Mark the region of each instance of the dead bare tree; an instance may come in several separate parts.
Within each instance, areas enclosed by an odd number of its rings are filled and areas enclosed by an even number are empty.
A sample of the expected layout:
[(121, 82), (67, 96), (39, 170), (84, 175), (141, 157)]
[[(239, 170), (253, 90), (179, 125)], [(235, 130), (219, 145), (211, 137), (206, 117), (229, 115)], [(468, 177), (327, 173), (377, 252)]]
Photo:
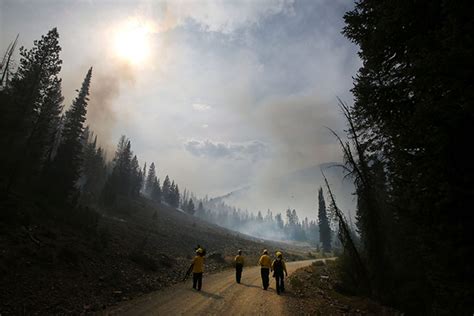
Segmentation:
[[(358, 210), (359, 222), (365, 228), (361, 237), (365, 256), (367, 264), (367, 268), (363, 265), (359, 255), (358, 258), (354, 257), (357, 266), (363, 266), (373, 292), (372, 295), (379, 296), (381, 287), (380, 281), (383, 270), (389, 268), (388, 264), (385, 259), (384, 247), (385, 243), (382, 228), (380, 209), (378, 204), (376, 191), (373, 183), (373, 179), (364, 145), (360, 142), (360, 138), (357, 132), (351, 112), (348, 106), (338, 98), (339, 104), (343, 114), (347, 120), (348, 126), (347, 134), (349, 140), (344, 142), (334, 130), (328, 128), (338, 140), (341, 146), (344, 156), (345, 164), (342, 166), (347, 173), (354, 181), (359, 202)], [(355, 154), (351, 149), (354, 148)]]
[(0, 81), (0, 87), (7, 83), (8, 81), (8, 77), (10, 69), (9, 70), (11, 59), (11, 58), (16, 47), (19, 36), (19, 34), (18, 33), (15, 39), (12, 43), (9, 44), (9, 45), (2, 60), (2, 62), (0, 66), (0, 71), (2, 71), (2, 75)]
[(356, 275), (354, 279), (360, 282), (364, 282), (370, 290), (370, 284), (368, 276), (367, 270), (356, 247), (349, 228), (347, 222), (343, 213), (338, 207), (336, 203), (335, 198), (333, 194), (327, 178), (322, 169), (321, 171), (322, 175), (324, 179), (328, 192), (330, 199), (330, 210), (333, 212), (338, 224), (338, 237), (345, 251), (347, 251), (350, 257), (355, 264), (355, 269)]

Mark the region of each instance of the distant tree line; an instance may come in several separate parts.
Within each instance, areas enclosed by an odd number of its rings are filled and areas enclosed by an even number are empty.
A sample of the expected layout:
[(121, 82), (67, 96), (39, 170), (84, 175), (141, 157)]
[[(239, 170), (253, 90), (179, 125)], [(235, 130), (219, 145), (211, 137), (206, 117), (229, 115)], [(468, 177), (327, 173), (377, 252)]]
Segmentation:
[(137, 198), (142, 195), (158, 203), (165, 203), (174, 207), (179, 207), (180, 194), (178, 185), (166, 175), (162, 185), (160, 183), (154, 162), (151, 163), (147, 170), (146, 162), (142, 169), (136, 156), (131, 149), (131, 141), (123, 135), (118, 143), (114, 158), (110, 164), (111, 171), (105, 180), (102, 192), (101, 201), (107, 206), (112, 206), (116, 204), (118, 198), (132, 200)]
[(258, 211), (256, 214), (252, 212), (231, 206), (219, 199), (210, 199), (206, 196), (204, 199), (199, 199), (192, 193), (184, 190), (180, 204), (182, 209), (186, 212), (207, 221), (229, 229), (255, 236), (271, 239), (301, 241), (307, 242), (316, 247), (321, 246), (322, 251), (328, 252), (333, 251), (335, 231), (331, 229), (331, 220), (325, 204), (322, 188), (318, 190), (318, 222), (306, 218), (300, 219), (296, 210), (287, 209), (284, 214), (280, 213), (273, 214), (271, 210), (264, 212)]
[(238, 231), (254, 236), (271, 239), (302, 241), (309, 241), (315, 246), (319, 244), (319, 229), (316, 221), (305, 218), (300, 220), (295, 209), (287, 209), (283, 216), (281, 212), (274, 214), (270, 209), (263, 213), (259, 211), (255, 214), (251, 212), (242, 210), (228, 205), (223, 202), (215, 202), (211, 201), (204, 201), (207, 210), (201, 215), (197, 213), (199, 216), (208, 221), (230, 229)]

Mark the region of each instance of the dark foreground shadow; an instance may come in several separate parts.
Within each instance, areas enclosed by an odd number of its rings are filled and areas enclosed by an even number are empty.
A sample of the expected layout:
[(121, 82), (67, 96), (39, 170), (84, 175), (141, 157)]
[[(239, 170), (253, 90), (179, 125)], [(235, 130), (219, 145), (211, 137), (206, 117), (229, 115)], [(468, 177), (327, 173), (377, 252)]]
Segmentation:
[(262, 286), (253, 285), (249, 284), (241, 283), (236, 285), (240, 285), (251, 288), (258, 288), (263, 290), (262, 287)]
[(211, 293), (204, 291), (203, 290), (199, 291), (192, 289), (189, 290), (193, 292), (194, 292), (203, 296), (206, 297), (214, 299), (223, 299), (223, 297), (219, 295)]

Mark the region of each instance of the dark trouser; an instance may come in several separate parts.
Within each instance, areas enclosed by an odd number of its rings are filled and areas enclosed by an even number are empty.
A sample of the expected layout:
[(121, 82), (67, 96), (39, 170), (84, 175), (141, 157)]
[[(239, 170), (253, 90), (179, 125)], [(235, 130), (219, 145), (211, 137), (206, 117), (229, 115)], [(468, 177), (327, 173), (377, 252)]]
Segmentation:
[(196, 289), (196, 284), (198, 290), (201, 290), (202, 284), (202, 277), (203, 273), (193, 273), (193, 288)]
[(276, 286), (277, 294), (280, 294), (280, 292), (284, 292), (284, 274), (282, 273), (275, 273)]
[(243, 265), (241, 264), (236, 264), (236, 282), (239, 283), (240, 283), (241, 279), (242, 272), (243, 268)]
[(261, 275), (263, 288), (266, 290), (268, 288), (269, 284), (269, 269), (267, 268), (261, 268)]

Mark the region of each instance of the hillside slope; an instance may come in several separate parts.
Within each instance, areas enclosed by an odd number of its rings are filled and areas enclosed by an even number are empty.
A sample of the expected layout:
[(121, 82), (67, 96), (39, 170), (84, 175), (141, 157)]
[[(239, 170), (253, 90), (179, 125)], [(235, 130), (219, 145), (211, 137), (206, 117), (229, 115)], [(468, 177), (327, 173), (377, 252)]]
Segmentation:
[(316, 214), (317, 191), (319, 187), (325, 188), (325, 184), (321, 171), (324, 172), (336, 197), (339, 206), (345, 213), (348, 218), (355, 216), (355, 199), (353, 193), (355, 190), (352, 180), (345, 177), (345, 174), (339, 163), (334, 162), (330, 162), (309, 167), (291, 172), (282, 176), (255, 182), (249, 185), (221, 196), (215, 197), (211, 201), (215, 203), (222, 202), (244, 209), (265, 211), (270, 208), (274, 213), (283, 212), (288, 208), (295, 209), (304, 217), (314, 218)]
[[(77, 313), (100, 310), (118, 301), (127, 300), (144, 293), (160, 289), (181, 280), (193, 254), (194, 248), (198, 243), (206, 248), (208, 255), (206, 271), (211, 272), (227, 268), (237, 249), (243, 249), (250, 262), (255, 261), (262, 248), (267, 248), (271, 251), (281, 249), (294, 259), (301, 259), (307, 249), (289, 250), (291, 246), (263, 241), (210, 224), (189, 215), (163, 205), (157, 206), (144, 199), (127, 204), (122, 202), (119, 210), (112, 210), (101, 215), (97, 227), (85, 227), (66, 220), (58, 220), (47, 204), (27, 203), (19, 200), (2, 201), (0, 221), (0, 246), (2, 250), (0, 260), (0, 314), (30, 314)], [(54, 212), (76, 212), (76, 210), (57, 210)]]

